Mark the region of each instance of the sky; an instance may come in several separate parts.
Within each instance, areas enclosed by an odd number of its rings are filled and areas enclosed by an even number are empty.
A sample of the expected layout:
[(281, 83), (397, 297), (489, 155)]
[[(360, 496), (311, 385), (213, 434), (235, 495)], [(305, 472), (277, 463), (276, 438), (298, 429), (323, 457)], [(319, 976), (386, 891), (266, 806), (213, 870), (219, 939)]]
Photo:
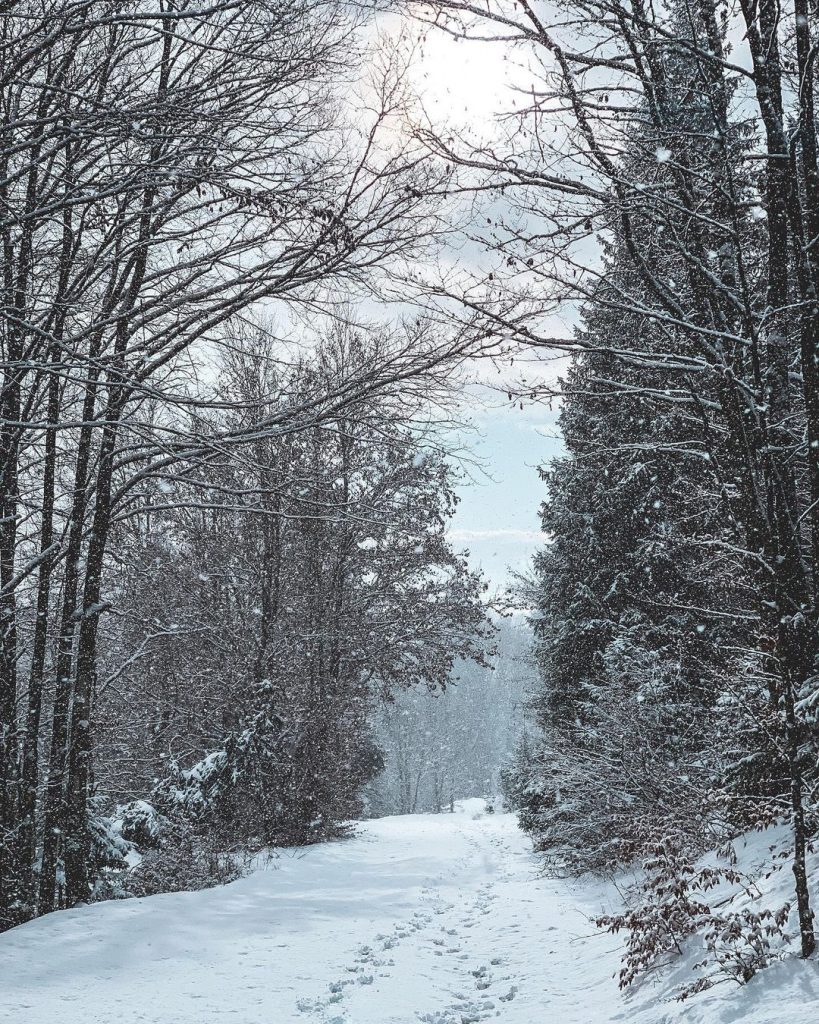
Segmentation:
[[(492, 593), (508, 584), (511, 572), (525, 572), (535, 551), (544, 544), (538, 512), (547, 490), (536, 469), (563, 451), (557, 424), (558, 409), (541, 404), (513, 406), (501, 395), (479, 387), (460, 411), (473, 427), (462, 440), (482, 469), (469, 468), (469, 480), (460, 489), (460, 504), (449, 533), (456, 548), (470, 550), (470, 565), (483, 571)], [(451, 121), (485, 138), (492, 130), (493, 113), (500, 112), (509, 102), (508, 86), (513, 77), (520, 75), (520, 68), (508, 60), (508, 48), (502, 43), (461, 43), (439, 32), (429, 32), (414, 70), (415, 83), (428, 116), (437, 123)], [(538, 375), (554, 380), (560, 365), (548, 360)], [(476, 376), (492, 379), (483, 367), (476, 367)]]
[(470, 417), (474, 428), (468, 440), (474, 457), (482, 463), (480, 470), (470, 468), (470, 481), (460, 488), (460, 503), (450, 529), (450, 536), (457, 549), (469, 548), (471, 567), (482, 570), (490, 586), (490, 595), (509, 581), (510, 572), (525, 572), (534, 553), (546, 541), (540, 530), (538, 507), (547, 493), (536, 469), (561, 453), (562, 446), (557, 427), (557, 411), (542, 405), (525, 406), (523, 410), (506, 402), (500, 406), (473, 409)]

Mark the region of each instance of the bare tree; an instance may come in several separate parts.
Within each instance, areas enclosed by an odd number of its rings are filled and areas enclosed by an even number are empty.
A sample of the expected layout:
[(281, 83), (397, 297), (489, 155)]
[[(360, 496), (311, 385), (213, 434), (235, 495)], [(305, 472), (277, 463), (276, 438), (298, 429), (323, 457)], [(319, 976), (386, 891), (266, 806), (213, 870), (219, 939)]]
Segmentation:
[[(2, 386), (0, 393), (0, 730), (0, 904), (6, 924), (88, 896), (88, 803), (93, 771), (93, 704), (97, 673), (100, 616), (109, 609), (105, 583), (112, 522), (149, 481), (176, 464), (242, 448), (260, 435), (314, 423), (362, 393), (457, 356), (466, 339), (411, 342), (384, 351), (385, 365), (334, 382), (328, 394), (316, 396), (201, 438), (195, 412), (218, 399), (209, 383), (215, 348), (229, 343), (235, 320), (276, 301), (306, 314), (339, 311), (339, 301), (374, 293), (431, 243), (440, 227), (429, 199), (440, 181), (411, 141), (401, 142), (394, 128), (403, 104), (400, 62), (387, 60), (374, 69), (356, 104), (344, 95), (363, 79), (365, 20), (340, 2), (218, 2), (203, 10), (185, 3), (133, 4), (119, 10), (93, 0), (17, 4), (2, 15), (0, 180), (3, 249)], [(40, 799), (42, 731), (49, 728), (47, 783)]]
[[(129, 800), (153, 791), (157, 805), (172, 816), (181, 811), (211, 828), (230, 821), (234, 841), (307, 843), (333, 834), (358, 810), (358, 789), (380, 764), (369, 726), (369, 711), (379, 698), (419, 684), (442, 689), (458, 657), (481, 659), (485, 626), (480, 580), (450, 548), (444, 528), (453, 510), (452, 471), (415, 416), (423, 413), (437, 387), (429, 376), (424, 397), (409, 391), (365, 395), (322, 423), (257, 439), (232, 458), (191, 466), (163, 480), (151, 503), (130, 510), (117, 527), (119, 559), (111, 575), (118, 581), (121, 615), (107, 630), (111, 682), (98, 695), (104, 738), (97, 771), (101, 792)], [(362, 335), (335, 331), (313, 357), (288, 369), (272, 358), (269, 342), (257, 335), (243, 341), (231, 355), (221, 390), (232, 409), (218, 416), (247, 421), (259, 402), (288, 404), (309, 394), (325, 395), (338, 380), (371, 366), (380, 342)]]

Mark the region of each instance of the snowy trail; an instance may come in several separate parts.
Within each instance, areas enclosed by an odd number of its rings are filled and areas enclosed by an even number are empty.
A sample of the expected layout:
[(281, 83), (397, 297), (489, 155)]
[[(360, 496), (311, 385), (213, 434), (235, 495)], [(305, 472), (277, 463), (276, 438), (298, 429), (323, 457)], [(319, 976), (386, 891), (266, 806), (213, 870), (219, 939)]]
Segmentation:
[(617, 961), (605, 956), (591, 978), (588, 962), (611, 946), (611, 940), (596, 935), (568, 887), (540, 877), (526, 841), (509, 815), (473, 816), (480, 802), (468, 802), (461, 814), (388, 818), (363, 824), (354, 840), (312, 848), (226, 887), (195, 893), (180, 893), (81, 908), (37, 921), (0, 938), (1, 1020), (37, 1024), (209, 1024), (220, 1020), (252, 1024), (453, 1024), (492, 1019), (509, 1024), (532, 1024), (549, 1018), (569, 1024), (588, 1022), (589, 986), (598, 985), (612, 997), (611, 973)]
[[(223, 888), (94, 905), (46, 917), (0, 936), (0, 1022), (14, 1024), (283, 1024), (465, 1024), (492, 1019), (504, 1024), (587, 1024), (741, 1021), (781, 1021), (775, 992), (755, 994), (751, 985), (740, 1003), (735, 988), (705, 1002), (674, 1003), (650, 984), (623, 998), (612, 977), (620, 964), (616, 939), (596, 932), (588, 917), (600, 911), (607, 889), (544, 878), (512, 815), (475, 815), (482, 802), (468, 800), (458, 814), (387, 818), (362, 824), (356, 838), (281, 857), (273, 866)], [(811, 1020), (817, 992), (794, 989), (792, 1007), (806, 1006), (807, 1017), (791, 1013), (790, 1022)]]

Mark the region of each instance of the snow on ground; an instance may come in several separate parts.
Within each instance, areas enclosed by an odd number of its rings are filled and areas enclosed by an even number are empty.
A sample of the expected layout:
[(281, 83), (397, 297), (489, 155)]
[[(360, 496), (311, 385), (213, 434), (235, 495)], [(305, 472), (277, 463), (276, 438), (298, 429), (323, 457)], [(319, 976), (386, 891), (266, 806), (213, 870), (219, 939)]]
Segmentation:
[(281, 856), (272, 866), (223, 888), (99, 904), (51, 915), (0, 936), (0, 1021), (18, 1024), (307, 1024), (468, 1024), (489, 1019), (505, 1024), (667, 1024), (678, 1021), (690, 1024), (813, 1024), (819, 1017), (817, 964), (778, 964), (743, 989), (724, 985), (682, 1004), (668, 1000), (670, 980), (643, 984), (624, 997), (612, 979), (619, 965), (618, 939), (597, 932), (590, 920), (614, 894), (604, 886), (544, 878), (512, 815), (483, 814), (483, 801), (465, 801), (456, 814), (397, 817), (362, 823), (355, 838)]

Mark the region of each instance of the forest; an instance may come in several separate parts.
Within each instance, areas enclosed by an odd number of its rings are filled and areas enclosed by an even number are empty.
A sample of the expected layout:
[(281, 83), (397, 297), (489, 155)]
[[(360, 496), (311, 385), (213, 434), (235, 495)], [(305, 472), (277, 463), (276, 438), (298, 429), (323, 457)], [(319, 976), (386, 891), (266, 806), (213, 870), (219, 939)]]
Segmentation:
[[(793, 1006), (819, 1006), (815, 967), (819, 864), (819, 8), (814, 0), (88, 0), (10, 0), (0, 13), (0, 948), (9, 939), (10, 972), (24, 970), (14, 944), (156, 895), (251, 885), (264, 858), (343, 857), (361, 835), (443, 857), (426, 828), (466, 845), (450, 867), (425, 867), (437, 879), (475, 860), (476, 914), (490, 917), (488, 886), (548, 878), (543, 907), (609, 885), (582, 927), (618, 945), (610, 998), (629, 998), (665, 970), (690, 1021), (722, 1022), (708, 992), (717, 985), (804, 988)], [(540, 409), (557, 414), (560, 454), (527, 468), (535, 557), (494, 580), (455, 528), (466, 507), (497, 524), (521, 494), (480, 502), (482, 433)], [(518, 983), (508, 993), (415, 1012), (401, 1000), (336, 1013), (335, 997), (300, 999), (296, 1021), (458, 1024), (492, 1018), (531, 1024), (553, 1004), (527, 1004)], [(537, 923), (519, 977), (546, 978)], [(242, 1023), (288, 1018), (275, 998), (260, 1019), (238, 1004)], [(467, 981), (480, 993), (490, 975), (487, 952)], [(206, 1020), (185, 1008), (150, 1020), (171, 1024)], [(612, 1011), (605, 996), (581, 1021), (602, 1024)], [(652, 1002), (641, 1024), (681, 1019)], [(502, 461), (525, 461), (506, 429)], [(487, 948), (512, 942), (500, 916)], [(464, 895), (440, 895), (442, 925)]]

